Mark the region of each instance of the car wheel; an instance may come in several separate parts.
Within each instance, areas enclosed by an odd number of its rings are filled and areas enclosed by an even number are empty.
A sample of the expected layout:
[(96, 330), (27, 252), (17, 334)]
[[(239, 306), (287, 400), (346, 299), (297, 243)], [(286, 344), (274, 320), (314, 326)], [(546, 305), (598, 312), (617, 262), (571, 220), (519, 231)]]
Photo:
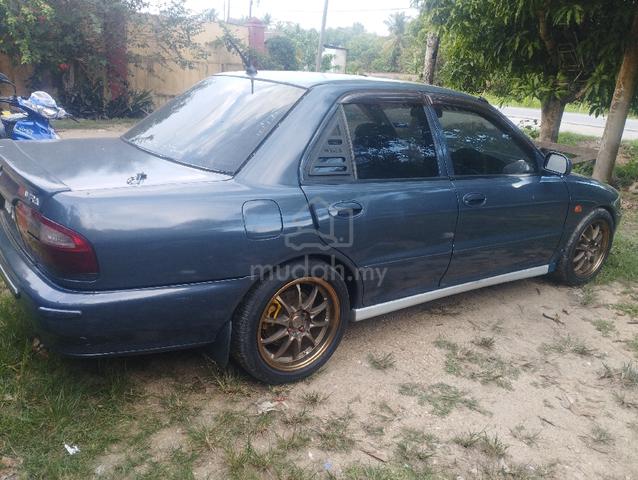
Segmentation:
[(336, 349), (343, 335), (350, 316), (350, 305), (347, 287), (338, 272), (327, 264), (315, 260), (284, 265), (262, 280), (250, 291), (235, 315), (232, 326), (232, 356), (246, 371), (259, 380), (272, 384), (293, 382), (309, 376), (326, 363)]
[(613, 237), (613, 228), (614, 222), (609, 212), (603, 209), (596, 209), (583, 219), (571, 236), (560, 259), (556, 273), (557, 278), (564, 283), (571, 286), (576, 286), (584, 284), (595, 278), (602, 268), (611, 248)]

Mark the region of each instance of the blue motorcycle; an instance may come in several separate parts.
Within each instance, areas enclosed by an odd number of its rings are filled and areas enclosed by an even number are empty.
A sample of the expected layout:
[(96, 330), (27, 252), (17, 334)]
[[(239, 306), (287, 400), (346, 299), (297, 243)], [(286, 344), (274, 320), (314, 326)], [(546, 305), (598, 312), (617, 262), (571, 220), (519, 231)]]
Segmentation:
[(10, 97), (0, 97), (0, 103), (5, 103), (21, 112), (13, 113), (9, 111), (0, 111), (0, 139), (6, 138), (19, 141), (28, 140), (47, 140), (60, 139), (51, 125), (49, 121), (58, 119), (69, 118), (73, 119), (72, 115), (68, 114), (63, 108), (58, 107), (55, 101), (48, 93), (40, 91), (35, 92), (27, 99), (17, 96), (17, 91), (15, 86), (6, 75), (0, 73), (0, 83), (12, 86), (15, 93)]

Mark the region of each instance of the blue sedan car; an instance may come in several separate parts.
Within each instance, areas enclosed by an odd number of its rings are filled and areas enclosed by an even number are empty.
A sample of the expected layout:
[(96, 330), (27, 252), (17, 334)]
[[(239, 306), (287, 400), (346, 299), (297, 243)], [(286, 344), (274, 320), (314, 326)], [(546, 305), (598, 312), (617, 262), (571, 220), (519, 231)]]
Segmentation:
[(558, 153), (542, 153), (502, 115), (482, 99), (431, 86), (352, 76), (263, 71), (255, 75), (228, 73), (213, 76), (165, 105), (119, 138), (0, 143), (0, 269), (8, 287), (28, 313), (43, 344), (64, 355), (84, 357), (134, 354), (207, 345), (220, 364), (232, 357), (253, 376), (268, 383), (295, 381), (319, 369), (335, 351), (349, 322), (358, 321), (464, 291), (550, 273), (568, 285), (584, 284), (598, 273), (608, 255), (620, 216), (618, 191), (573, 173), (568, 159)]

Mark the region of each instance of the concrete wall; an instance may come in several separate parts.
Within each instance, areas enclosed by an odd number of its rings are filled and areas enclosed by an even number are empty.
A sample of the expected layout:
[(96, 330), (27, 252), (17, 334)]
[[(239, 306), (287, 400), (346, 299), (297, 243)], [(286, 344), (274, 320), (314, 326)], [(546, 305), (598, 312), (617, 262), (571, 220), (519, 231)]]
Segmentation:
[[(199, 81), (213, 74), (226, 71), (243, 70), (244, 68), (238, 55), (228, 52), (225, 47), (216, 47), (212, 44), (224, 33), (217, 23), (210, 23), (195, 40), (203, 46), (209, 54), (208, 59), (195, 61), (194, 69), (184, 69), (175, 63), (162, 66), (157, 61), (157, 47), (130, 51), (134, 56), (141, 59), (138, 65), (128, 64), (128, 80), (130, 88), (136, 90), (148, 90), (152, 92), (156, 106), (159, 106), (169, 99), (183, 92)], [(14, 66), (9, 58), (0, 52), (0, 70), (16, 82), (19, 94), (23, 95), (29, 93), (28, 82), (33, 70), (30, 66)], [(249, 41), (249, 29), (244, 26), (228, 25), (229, 29), (246, 45)], [(129, 35), (143, 35), (143, 32), (129, 32)], [(6, 95), (10, 93), (8, 87), (0, 92)]]

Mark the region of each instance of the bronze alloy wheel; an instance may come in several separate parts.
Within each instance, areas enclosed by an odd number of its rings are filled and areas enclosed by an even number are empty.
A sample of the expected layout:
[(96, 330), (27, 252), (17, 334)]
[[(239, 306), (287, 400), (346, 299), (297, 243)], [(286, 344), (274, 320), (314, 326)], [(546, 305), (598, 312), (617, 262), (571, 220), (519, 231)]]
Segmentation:
[(316, 361), (330, 346), (334, 340), (341, 322), (339, 298), (331, 284), (321, 278), (311, 277), (303, 277), (287, 283), (274, 294), (261, 316), (257, 332), (258, 351), (261, 357), (269, 366), (277, 370), (290, 372), (302, 369)]
[(596, 220), (586, 227), (577, 242), (573, 258), (573, 269), (575, 274), (580, 277), (586, 277), (598, 271), (604, 261), (609, 245), (611, 234), (609, 224), (603, 220)]

